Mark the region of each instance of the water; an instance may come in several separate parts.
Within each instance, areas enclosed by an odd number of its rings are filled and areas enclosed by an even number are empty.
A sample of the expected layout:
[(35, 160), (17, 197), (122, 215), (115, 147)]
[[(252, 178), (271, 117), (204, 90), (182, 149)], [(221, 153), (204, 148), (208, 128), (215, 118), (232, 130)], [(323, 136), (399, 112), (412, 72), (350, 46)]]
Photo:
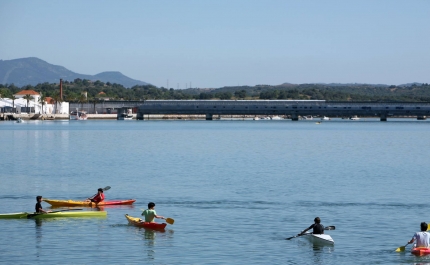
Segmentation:
[[(17, 123), (0, 121), (0, 213), (33, 211), (37, 194), (54, 199), (84, 199), (94, 194), (99, 187), (112, 186), (105, 194), (109, 200), (134, 198), (138, 201), (132, 206), (108, 207), (108, 218), (96, 219), (12, 220), (0, 220), (0, 264), (91, 264), (101, 262), (105, 264), (393, 264), (430, 263), (430, 258), (413, 256), (408, 252), (400, 254), (393, 251), (408, 242), (422, 221), (430, 222), (430, 216), (427, 212), (430, 136), (430, 121), (392, 120), (385, 122), (371, 119), (357, 122), (338, 119), (317, 125), (314, 121), (55, 121)], [(175, 219), (175, 225), (169, 225), (164, 233), (128, 226), (124, 214), (138, 216), (150, 201), (155, 201), (158, 214)], [(286, 240), (312, 224), (315, 216), (320, 216), (324, 225), (336, 225), (336, 230), (328, 232), (336, 242), (334, 248), (314, 245), (302, 238)]]

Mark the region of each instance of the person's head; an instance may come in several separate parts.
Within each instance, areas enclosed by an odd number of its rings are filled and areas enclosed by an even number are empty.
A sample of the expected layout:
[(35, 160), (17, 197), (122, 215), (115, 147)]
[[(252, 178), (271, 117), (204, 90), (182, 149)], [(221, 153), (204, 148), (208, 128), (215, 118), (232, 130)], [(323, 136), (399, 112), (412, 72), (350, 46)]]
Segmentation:
[(155, 203), (151, 202), (149, 203), (148, 204), (148, 209), (150, 209), (154, 207), (155, 207)]
[(427, 231), (428, 227), (428, 224), (425, 222), (421, 222), (420, 227), (421, 227), (421, 231)]
[(319, 217), (316, 217), (314, 220), (315, 223), (320, 224), (321, 221)]
[(42, 198), (42, 196), (37, 196), (36, 199), (38, 202), (41, 202)]
[(103, 193), (103, 189), (101, 188), (99, 188), (98, 191), (99, 193)]

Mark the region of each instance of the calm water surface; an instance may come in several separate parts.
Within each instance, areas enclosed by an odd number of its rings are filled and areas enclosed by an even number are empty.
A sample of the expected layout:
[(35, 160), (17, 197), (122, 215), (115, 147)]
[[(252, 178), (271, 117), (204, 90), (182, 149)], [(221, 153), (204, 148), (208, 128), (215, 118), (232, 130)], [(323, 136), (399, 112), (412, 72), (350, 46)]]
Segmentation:
[[(54, 199), (84, 199), (94, 194), (99, 187), (112, 186), (105, 194), (108, 200), (136, 198), (135, 205), (104, 208), (108, 213), (107, 218), (99, 219), (9, 220), (0, 220), (0, 263), (11, 264), (212, 264), (407, 264), (430, 262), (430, 258), (412, 256), (409, 252), (400, 254), (393, 251), (408, 242), (422, 221), (430, 222), (427, 202), (429, 197), (428, 178), (429, 173), (430, 121), (392, 120), (385, 122), (369, 119), (359, 122), (336, 120), (317, 124), (313, 121), (59, 121), (15, 123), (7, 121), (0, 122), (0, 213), (33, 211), (37, 194)], [(175, 219), (175, 225), (169, 225), (164, 233), (128, 226), (124, 214), (138, 216), (150, 201), (155, 201), (157, 213)], [(285, 241), (311, 224), (315, 216), (320, 216), (324, 225), (335, 225), (337, 230), (329, 231), (336, 243), (334, 247), (319, 247), (301, 238)]]

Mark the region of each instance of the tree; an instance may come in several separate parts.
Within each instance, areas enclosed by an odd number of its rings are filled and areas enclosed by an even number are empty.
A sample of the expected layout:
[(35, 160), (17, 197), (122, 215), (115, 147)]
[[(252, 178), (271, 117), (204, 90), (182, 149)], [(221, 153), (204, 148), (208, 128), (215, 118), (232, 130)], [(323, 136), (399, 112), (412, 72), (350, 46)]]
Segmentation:
[[(25, 107), (29, 108), (29, 101), (34, 99), (34, 97), (29, 94), (27, 94), (22, 98), (25, 99), (27, 102), (27, 106)], [(31, 111), (28, 112), (31, 113)]]
[(58, 113), (57, 105), (59, 102), (60, 106), (60, 110), (61, 108), (61, 104), (63, 101), (60, 96), (60, 93), (58, 92), (56, 92), (52, 97), (54, 101), (55, 113)]
[(87, 102), (87, 99), (85, 95), (83, 94), (81, 94), (78, 99), (78, 102), (81, 103), (81, 108), (83, 108), (83, 103)]
[(234, 94), (235, 97), (244, 99), (245, 97), (246, 99), (246, 92), (245, 90), (241, 90), (239, 91), (235, 91)]
[(93, 103), (94, 109), (94, 114), (96, 114), (96, 104), (100, 102), (100, 100), (96, 97), (95, 97), (90, 101)]
[(13, 109), (14, 107), (14, 102), (17, 98), (13, 95), (12, 94), (11, 98), (13, 102)]
[(42, 93), (39, 99), (39, 103), (41, 104), (42, 108), (42, 115), (43, 113), (43, 108), (46, 103), (45, 100), (46, 102), (46, 96), (43, 94)]

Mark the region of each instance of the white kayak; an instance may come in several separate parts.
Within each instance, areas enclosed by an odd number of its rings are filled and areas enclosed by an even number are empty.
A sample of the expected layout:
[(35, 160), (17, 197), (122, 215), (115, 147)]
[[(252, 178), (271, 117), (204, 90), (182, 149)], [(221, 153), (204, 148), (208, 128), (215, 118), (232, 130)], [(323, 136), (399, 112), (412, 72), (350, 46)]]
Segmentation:
[(303, 236), (313, 243), (317, 244), (334, 245), (334, 241), (330, 235), (326, 234), (316, 234), (308, 233)]

